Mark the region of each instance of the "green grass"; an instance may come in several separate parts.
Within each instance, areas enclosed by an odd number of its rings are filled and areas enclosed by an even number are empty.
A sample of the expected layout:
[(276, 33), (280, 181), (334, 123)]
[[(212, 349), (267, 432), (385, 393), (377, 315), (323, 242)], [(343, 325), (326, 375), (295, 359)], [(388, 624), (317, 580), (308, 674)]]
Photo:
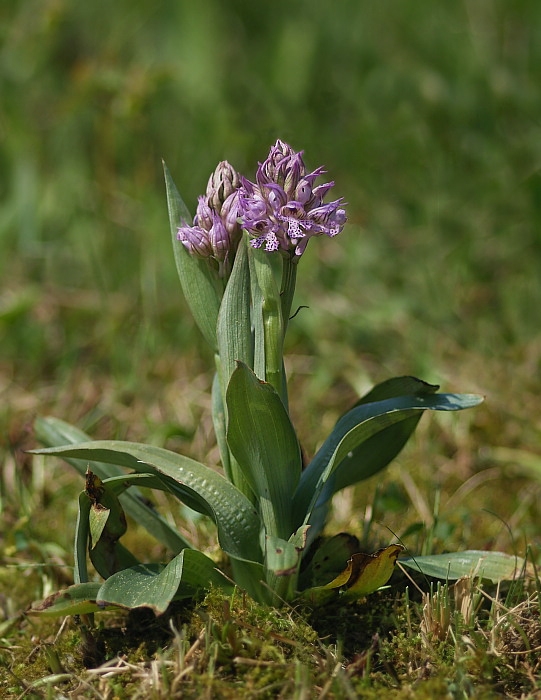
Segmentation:
[[(352, 610), (323, 612), (318, 622), (305, 611), (268, 611), (246, 600), (222, 601), (216, 594), (174, 614), (175, 633), (158, 621), (154, 648), (143, 648), (139, 624), (105, 616), (101, 634), (107, 660), (118, 652), (118, 629), (131, 624), (125, 671), (112, 676), (83, 668), (78, 627), (19, 617), (21, 610), (69, 581), (78, 478), (62, 463), (31, 458), (33, 416), (53, 413), (97, 437), (141, 440), (183, 451), (212, 465), (218, 462), (210, 418), (211, 359), (181, 297), (170, 249), (161, 160), (163, 156), (191, 209), (216, 162), (225, 158), (249, 176), (277, 136), (304, 150), (309, 167), (324, 163), (347, 201), (350, 223), (339, 239), (311, 242), (301, 265), (296, 303), (306, 306), (290, 325), (288, 365), (293, 418), (307, 453), (311, 455), (342, 410), (373, 383), (397, 374), (414, 374), (449, 391), (476, 391), (487, 396), (483, 407), (454, 416), (424, 418), (414, 440), (382, 478), (337, 498), (330, 531), (351, 530), (375, 548), (398, 533), (415, 553), (467, 547), (526, 553), (539, 565), (539, 463), (541, 256), (541, 6), (533, 0), (447, 3), (349, 0), (339, 3), (160, 2), (72, 3), (62, 0), (9, 2), (0, 8), (0, 135), (0, 540), (0, 689), (9, 697), (55, 697), (60, 693), (79, 697), (241, 697), (457, 697), (533, 697), (541, 685), (538, 661), (540, 611), (534, 590), (514, 595), (489, 590), (470, 620), (452, 603), (447, 632), (436, 632), (429, 611), (447, 591), (423, 598), (398, 574), (391, 590)], [(49, 674), (51, 643), (69, 680), (57, 690), (25, 687)], [(170, 518), (214, 552), (213, 533), (173, 512)], [(163, 556), (132, 524), (128, 535), (149, 558)]]

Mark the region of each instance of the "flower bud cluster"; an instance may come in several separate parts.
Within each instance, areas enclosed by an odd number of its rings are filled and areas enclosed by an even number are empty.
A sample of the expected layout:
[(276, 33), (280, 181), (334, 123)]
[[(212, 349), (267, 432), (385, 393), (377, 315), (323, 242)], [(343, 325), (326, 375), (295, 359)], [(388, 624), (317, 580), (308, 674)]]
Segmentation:
[(241, 236), (241, 228), (239, 224), (239, 195), (240, 179), (238, 174), (227, 161), (222, 161), (216, 168), (209, 179), (205, 195), (198, 198), (198, 204), (192, 227), (184, 224), (178, 228), (177, 237), (191, 254), (212, 260), (218, 265), (219, 274), (222, 278), (229, 274), (237, 247)]

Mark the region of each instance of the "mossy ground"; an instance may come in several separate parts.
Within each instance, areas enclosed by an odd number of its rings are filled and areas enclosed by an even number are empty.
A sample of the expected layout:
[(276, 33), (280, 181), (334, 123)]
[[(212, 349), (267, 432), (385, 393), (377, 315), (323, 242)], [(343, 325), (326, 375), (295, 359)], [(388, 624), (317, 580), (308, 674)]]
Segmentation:
[[(290, 608), (279, 610), (259, 605), (240, 593), (227, 597), (215, 590), (199, 601), (173, 605), (162, 618), (144, 611), (121, 614), (103, 614), (90, 630), (83, 620), (47, 621), (24, 618), (13, 624), (2, 650), (2, 661), (9, 670), (2, 680), (3, 697), (28, 697), (173, 698), (297, 698), (306, 697), (349, 698), (456, 698), (535, 697), (541, 629), (537, 601), (523, 601), (512, 609), (487, 597), (482, 609), (467, 620), (454, 606), (446, 626), (428, 625), (427, 607), (434, 604), (434, 595), (416, 602), (394, 589), (374, 595), (368, 602), (310, 610)], [(452, 587), (445, 594), (452, 597)]]

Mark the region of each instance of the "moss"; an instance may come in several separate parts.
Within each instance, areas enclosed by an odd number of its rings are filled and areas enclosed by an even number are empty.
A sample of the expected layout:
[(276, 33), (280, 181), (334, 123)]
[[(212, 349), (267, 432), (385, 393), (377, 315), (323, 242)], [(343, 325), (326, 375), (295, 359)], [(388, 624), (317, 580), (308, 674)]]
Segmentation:
[(429, 639), (421, 634), (422, 605), (388, 590), (370, 597), (365, 604), (276, 610), (259, 604), (239, 592), (230, 597), (214, 589), (202, 599), (175, 604), (160, 618), (145, 610), (128, 613), (105, 613), (96, 617), (96, 627), (83, 626), (72, 619), (66, 622), (20, 617), (7, 631), (1, 661), (13, 671), (5, 675), (0, 688), (6, 698), (28, 691), (31, 684), (58, 672), (65, 673), (67, 681), (54, 683), (52, 692), (92, 697), (92, 691), (76, 691), (82, 682), (96, 685), (86, 674), (86, 669), (110, 661), (126, 666), (118, 675), (100, 682), (114, 698), (142, 697), (152, 686), (151, 675), (160, 677), (160, 698), (288, 698), (325, 690), (327, 698), (359, 697), (368, 699), (403, 700), (439, 697), (467, 697), (482, 700), (502, 695), (514, 697), (532, 692), (531, 678), (537, 663), (535, 655), (522, 654), (539, 643), (539, 611), (534, 601), (500, 617), (486, 611), (468, 627), (456, 617), (451, 620), (452, 633), (443, 639)]
[(339, 645), (344, 656), (350, 658), (362, 652), (370, 647), (376, 634), (380, 637), (384, 636), (391, 630), (395, 628), (396, 622), (396, 601), (394, 593), (384, 592), (371, 596), (363, 601), (346, 605), (338, 603), (313, 610), (309, 614), (309, 620), (320, 637), (327, 642)]

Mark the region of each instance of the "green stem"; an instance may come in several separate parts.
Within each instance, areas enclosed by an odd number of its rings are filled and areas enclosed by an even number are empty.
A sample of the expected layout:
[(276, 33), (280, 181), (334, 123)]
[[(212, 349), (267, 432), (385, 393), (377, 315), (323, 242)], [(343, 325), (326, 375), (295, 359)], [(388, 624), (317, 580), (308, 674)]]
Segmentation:
[[(259, 377), (272, 385), (282, 399), (287, 406), (287, 397), (283, 375), (283, 347), (284, 329), (281, 298), (274, 275), (271, 254), (260, 250), (252, 249), (251, 259), (252, 295), (256, 346), (255, 351), (255, 370)], [(263, 377), (260, 370), (264, 370)]]
[(283, 260), (282, 280), (280, 293), (282, 317), (283, 321), (283, 332), (285, 337), (285, 335), (290, 317), (292, 304), (295, 290), (296, 282), (297, 270), (299, 258), (289, 256)]

